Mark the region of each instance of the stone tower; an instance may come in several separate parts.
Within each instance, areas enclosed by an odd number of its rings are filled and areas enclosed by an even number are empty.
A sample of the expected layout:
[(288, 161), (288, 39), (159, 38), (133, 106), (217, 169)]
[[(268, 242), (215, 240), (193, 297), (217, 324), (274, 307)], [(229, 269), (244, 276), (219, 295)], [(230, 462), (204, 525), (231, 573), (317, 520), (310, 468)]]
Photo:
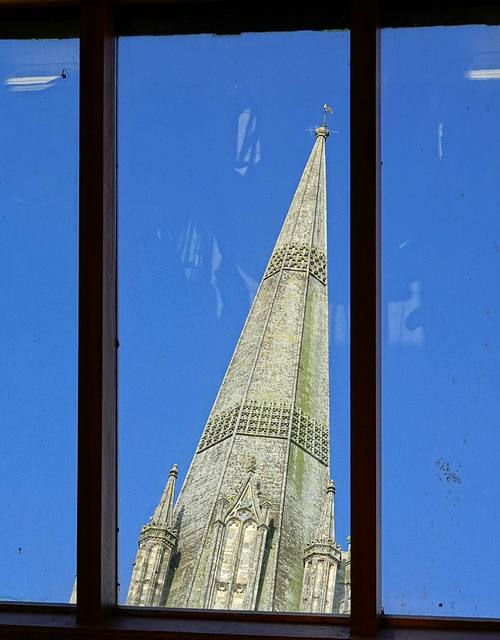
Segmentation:
[(150, 524), (143, 527), (127, 601), (131, 605), (250, 610), (348, 612), (349, 605), (344, 578), (347, 555), (334, 540), (333, 483), (329, 483), (329, 410), (327, 260), (325, 142), (329, 134), (324, 121), (316, 130), (316, 140), (179, 495), (173, 510), (173, 491), (176, 469), (172, 470), (165, 492)]

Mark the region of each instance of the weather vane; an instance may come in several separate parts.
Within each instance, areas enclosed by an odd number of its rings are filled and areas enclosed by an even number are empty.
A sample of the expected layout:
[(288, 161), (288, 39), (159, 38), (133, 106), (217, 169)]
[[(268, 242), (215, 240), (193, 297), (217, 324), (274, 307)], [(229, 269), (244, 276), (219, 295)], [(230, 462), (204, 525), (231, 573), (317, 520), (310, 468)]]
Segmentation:
[(322, 126), (326, 126), (326, 121), (327, 113), (328, 111), (333, 114), (333, 110), (330, 107), (329, 108), (325, 102), (324, 106), (324, 110), (325, 110)]

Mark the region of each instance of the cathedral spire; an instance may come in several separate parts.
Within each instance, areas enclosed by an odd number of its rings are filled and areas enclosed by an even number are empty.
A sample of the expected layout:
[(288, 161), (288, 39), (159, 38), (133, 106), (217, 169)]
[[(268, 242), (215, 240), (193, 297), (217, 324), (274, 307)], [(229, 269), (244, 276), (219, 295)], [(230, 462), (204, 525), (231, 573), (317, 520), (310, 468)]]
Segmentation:
[[(329, 413), (326, 189), (325, 144), (329, 131), (323, 124), (316, 129), (316, 139), (213, 407), (176, 505), (174, 521), (178, 521), (180, 561), (173, 575), (167, 605), (174, 607), (212, 607), (221, 602), (228, 608), (235, 608), (237, 602), (253, 602), (262, 610), (299, 610), (303, 567), (301, 559), (306, 545), (314, 536), (321, 514), (325, 487), (329, 478)], [(267, 563), (253, 567), (253, 573), (263, 573), (255, 583), (260, 593), (244, 594), (240, 591), (251, 587), (238, 582), (239, 570), (235, 564), (225, 566), (223, 558), (234, 552), (227, 549), (214, 557), (213, 543), (218, 499), (223, 498), (236, 499), (252, 457), (256, 459), (261, 493), (272, 506), (269, 513), (270, 546), (264, 556)], [(213, 592), (207, 583), (214, 580), (221, 593)], [(215, 567), (215, 576), (206, 577), (206, 567)], [(238, 589), (239, 598), (226, 596), (233, 588)], [(207, 602), (206, 593), (213, 593), (213, 601)], [(238, 549), (237, 538), (228, 538)], [(291, 591), (289, 584), (298, 585)]]
[[(303, 605), (304, 549), (311, 551), (316, 564), (318, 548), (309, 549), (316, 534), (328, 537), (328, 555), (336, 569), (342, 554), (333, 540), (333, 484), (324, 492), (329, 479), (329, 405), (326, 192), (325, 142), (329, 134), (324, 121), (315, 131), (316, 138), (269, 261), (178, 498), (172, 520), (165, 520), (165, 528), (176, 527), (176, 561), (171, 564), (162, 595), (168, 607), (295, 611)], [(170, 517), (173, 489), (168, 486), (153, 519)], [(332, 578), (325, 581), (327, 592), (313, 605), (317, 611), (332, 611)], [(152, 571), (134, 571), (134, 575), (146, 584)], [(147, 525), (141, 534), (139, 554)], [(151, 566), (151, 559), (146, 557), (144, 566)], [(137, 598), (130, 604), (146, 602)]]

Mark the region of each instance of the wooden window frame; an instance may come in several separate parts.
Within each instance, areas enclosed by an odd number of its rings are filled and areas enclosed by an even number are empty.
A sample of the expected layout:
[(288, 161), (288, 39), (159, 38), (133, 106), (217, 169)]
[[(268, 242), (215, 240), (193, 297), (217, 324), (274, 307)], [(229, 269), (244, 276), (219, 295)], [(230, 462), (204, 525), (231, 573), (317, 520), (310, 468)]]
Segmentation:
[[(138, 9), (142, 14), (172, 10), (173, 4), (163, 0), (154, 2), (99, 0), (0, 0), (0, 20), (14, 11), (21, 22), (28, 24), (34, 10), (43, 17), (59, 17), (66, 11), (79, 12), (81, 86), (80, 97), (80, 236), (78, 468), (78, 539), (77, 543), (78, 605), (0, 604), (0, 635), (4, 638), (184, 638), (338, 638), (355, 637), (428, 639), (439, 637), (483, 638), (500, 634), (500, 622), (479, 619), (381, 616), (380, 501), (380, 316), (380, 12), (391, 26), (414, 23), (417, 14), (423, 24), (457, 24), (488, 20), (492, 10), (439, 1), (418, 3), (418, 13), (412, 4), (364, 0), (323, 3), (323, 11), (348, 19), (351, 36), (351, 262), (357, 266), (351, 272), (351, 532), (354, 542), (352, 553), (352, 616), (348, 617), (323, 615), (138, 609), (117, 606), (117, 290), (115, 168), (116, 164), (116, 16)], [(263, 23), (256, 20), (250, 30), (263, 24), (266, 30), (288, 27), (286, 7), (243, 0), (226, 0), (223, 9), (234, 14), (266, 16)], [(249, 17), (242, 19), (242, 30), (248, 29)]]

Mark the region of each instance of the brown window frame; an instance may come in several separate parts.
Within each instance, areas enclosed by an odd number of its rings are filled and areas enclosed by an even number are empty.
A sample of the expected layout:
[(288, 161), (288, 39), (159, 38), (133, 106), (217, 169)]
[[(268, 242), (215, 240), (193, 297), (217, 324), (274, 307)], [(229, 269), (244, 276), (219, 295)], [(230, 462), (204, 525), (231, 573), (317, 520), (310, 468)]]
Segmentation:
[[(427, 639), (459, 634), (463, 638), (485, 637), (500, 632), (498, 620), (381, 616), (380, 501), (380, 35), (381, 13), (384, 25), (498, 23), (495, 6), (481, 8), (439, 0), (419, 3), (357, 0), (302, 5), (299, 9), (248, 0), (227, 0), (215, 3), (121, 0), (0, 0), (0, 21), (12, 22), (12, 33), (42, 35), (52, 33), (50, 24), (79, 15), (81, 85), (80, 96), (80, 235), (78, 469), (78, 530), (77, 543), (78, 605), (0, 604), (0, 636), (14, 638), (78, 637), (145, 638), (164, 636), (170, 638), (332, 638), (361, 637)], [(300, 21), (300, 28), (349, 26), (351, 34), (351, 262), (357, 267), (351, 271), (351, 532), (355, 542), (352, 551), (352, 613), (350, 617), (302, 614), (250, 613), (174, 610), (148, 610), (117, 606), (117, 375), (116, 209), (115, 180), (116, 156), (116, 25), (144, 24), (150, 30), (152, 16), (165, 18), (164, 24), (187, 5), (193, 14), (218, 16), (220, 32), (233, 32), (235, 18), (242, 30), (290, 29)], [(320, 13), (310, 23), (315, 8)]]

